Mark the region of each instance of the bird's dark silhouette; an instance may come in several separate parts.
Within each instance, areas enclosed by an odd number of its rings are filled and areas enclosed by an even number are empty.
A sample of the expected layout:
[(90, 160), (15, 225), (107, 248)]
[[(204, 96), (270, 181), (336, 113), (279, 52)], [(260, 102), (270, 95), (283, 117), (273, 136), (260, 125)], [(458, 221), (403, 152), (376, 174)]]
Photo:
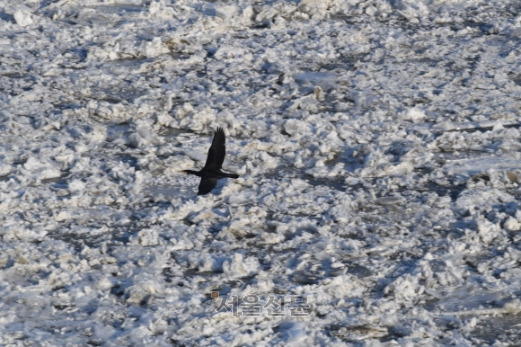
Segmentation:
[(221, 168), (225, 157), (225, 134), (222, 128), (218, 127), (216, 131), (211, 145), (208, 154), (207, 160), (205, 166), (200, 171), (186, 170), (182, 172), (202, 177), (198, 188), (198, 195), (203, 195), (208, 193), (216, 186), (219, 179), (226, 178), (240, 178), (237, 174), (221, 172)]

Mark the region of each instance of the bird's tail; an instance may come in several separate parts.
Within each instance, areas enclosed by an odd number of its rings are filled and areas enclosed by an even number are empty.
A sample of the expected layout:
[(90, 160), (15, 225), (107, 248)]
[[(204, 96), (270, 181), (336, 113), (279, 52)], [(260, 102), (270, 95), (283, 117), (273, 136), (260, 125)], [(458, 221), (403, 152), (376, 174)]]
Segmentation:
[(234, 178), (235, 179), (239, 178), (239, 175), (232, 173), (225, 173), (226, 177), (230, 178)]

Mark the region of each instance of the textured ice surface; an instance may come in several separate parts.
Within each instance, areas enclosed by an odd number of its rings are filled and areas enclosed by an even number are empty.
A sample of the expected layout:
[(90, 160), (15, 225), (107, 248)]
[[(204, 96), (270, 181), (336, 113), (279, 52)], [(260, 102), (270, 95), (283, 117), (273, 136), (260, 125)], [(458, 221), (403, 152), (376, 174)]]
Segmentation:
[[(383, 0), (221, 1), (8, 1), (0, 7), (0, 345), (278, 345), (283, 346), (365, 344), (431, 345), (518, 344), (521, 337), (521, 214), (520, 210), (521, 7), (517, 1), (387, 1)], [(241, 175), (239, 180), (222, 180), (211, 195), (197, 197), (197, 179), (179, 172), (203, 166), (214, 128), (222, 125), (227, 135), (227, 155), (224, 167)], [(219, 309), (219, 303), (233, 303), (234, 297), (241, 309), (251, 300), (274, 304), (250, 315)], [(281, 317), (272, 310), (278, 302), (285, 311)], [(302, 299), (303, 315), (292, 314)]]

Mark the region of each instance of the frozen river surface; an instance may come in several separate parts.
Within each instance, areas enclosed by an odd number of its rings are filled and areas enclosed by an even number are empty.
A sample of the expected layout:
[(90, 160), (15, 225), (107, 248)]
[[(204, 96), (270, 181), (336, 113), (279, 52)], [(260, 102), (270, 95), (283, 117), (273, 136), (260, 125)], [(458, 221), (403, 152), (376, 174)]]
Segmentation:
[[(518, 345), (521, 338), (521, 5), (520, 1), (368, 0), (235, 1), (161, 0), (146, 1), (4, 0), (0, 5), (0, 327), (0, 344), (4, 346), (172, 346), (274, 346)], [(197, 178), (181, 174), (181, 170), (202, 168), (215, 128), (224, 127), (227, 137), (225, 168), (242, 176), (236, 180), (222, 180), (212, 194), (197, 197)]]

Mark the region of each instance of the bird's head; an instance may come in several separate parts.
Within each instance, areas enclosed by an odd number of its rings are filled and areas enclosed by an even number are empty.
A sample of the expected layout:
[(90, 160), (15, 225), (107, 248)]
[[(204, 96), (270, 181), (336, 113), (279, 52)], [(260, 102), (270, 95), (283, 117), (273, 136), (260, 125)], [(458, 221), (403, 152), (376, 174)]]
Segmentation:
[(198, 173), (197, 171), (189, 170), (183, 170), (180, 172), (183, 172), (185, 174), (197, 175)]

